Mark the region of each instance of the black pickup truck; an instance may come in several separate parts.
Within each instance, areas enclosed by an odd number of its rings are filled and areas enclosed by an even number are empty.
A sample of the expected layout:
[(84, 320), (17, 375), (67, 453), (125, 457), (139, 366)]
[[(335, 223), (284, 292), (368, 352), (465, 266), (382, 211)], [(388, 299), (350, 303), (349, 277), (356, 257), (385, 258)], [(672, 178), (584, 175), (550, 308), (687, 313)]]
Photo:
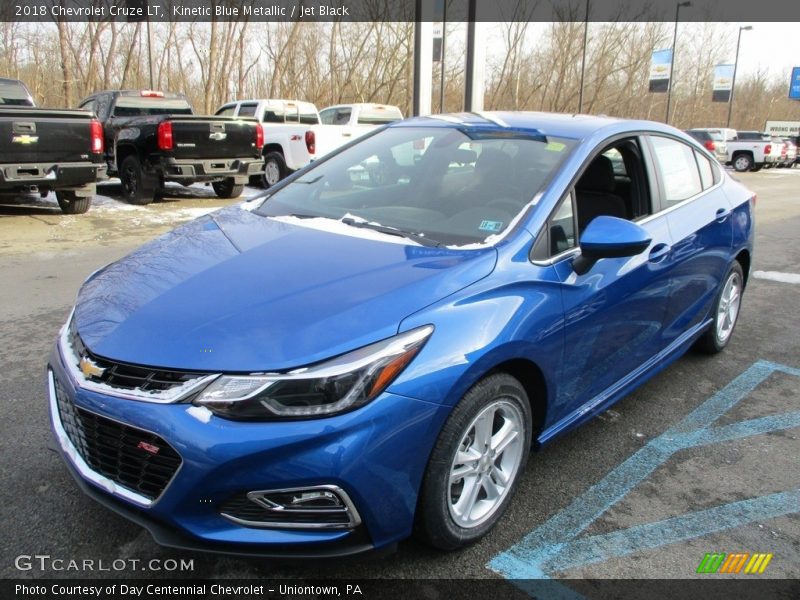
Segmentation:
[(0, 199), (16, 197), (26, 193), (39, 193), (44, 197), (54, 190), (61, 210), (67, 214), (86, 213), (96, 192), (96, 180), (105, 176), (102, 127), (92, 114), (79, 110), (46, 109), (36, 108), (27, 87), (19, 80), (0, 78)]
[(263, 144), (263, 130), (257, 120), (199, 116), (193, 114), (192, 107), (184, 95), (147, 90), (98, 91), (80, 102), (80, 108), (94, 112), (103, 125), (108, 175), (120, 177), (123, 196), (131, 204), (149, 204), (154, 198), (156, 191), (168, 181), (189, 185), (196, 182), (211, 182), (216, 194), (223, 198), (232, 198), (240, 195), (249, 178), (263, 172), (264, 164), (261, 155)]

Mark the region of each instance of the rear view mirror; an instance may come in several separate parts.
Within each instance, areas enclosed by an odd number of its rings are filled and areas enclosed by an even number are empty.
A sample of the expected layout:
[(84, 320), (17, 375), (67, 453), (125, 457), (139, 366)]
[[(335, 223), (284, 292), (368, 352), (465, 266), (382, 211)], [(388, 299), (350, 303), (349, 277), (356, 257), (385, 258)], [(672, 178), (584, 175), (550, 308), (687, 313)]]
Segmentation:
[(609, 216), (598, 216), (590, 222), (581, 236), (579, 242), (581, 253), (573, 262), (573, 270), (579, 275), (586, 274), (598, 260), (605, 258), (613, 258), (633, 256), (639, 254), (648, 248), (651, 242), (651, 238), (646, 230), (637, 224), (627, 220)]

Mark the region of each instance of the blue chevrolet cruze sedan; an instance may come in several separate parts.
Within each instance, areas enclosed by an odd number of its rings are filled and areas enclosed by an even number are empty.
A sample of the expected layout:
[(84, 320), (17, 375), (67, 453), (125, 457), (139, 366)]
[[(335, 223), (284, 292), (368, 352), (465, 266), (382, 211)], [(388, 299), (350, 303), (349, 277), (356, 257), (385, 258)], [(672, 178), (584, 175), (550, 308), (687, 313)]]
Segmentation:
[(500, 112), (442, 115), (393, 123), (298, 172), (258, 197), (188, 223), (93, 274), (82, 286), (73, 312), (61, 332), (47, 369), (51, 423), (66, 464), (86, 494), (149, 529), (159, 544), (232, 553), (283, 556), (340, 556), (388, 546), (416, 531), (433, 546), (451, 550), (479, 539), (497, 523), (511, 500), (531, 451), (601, 412), (694, 346), (715, 354), (730, 342), (750, 268), (753, 245), (755, 196), (725, 173), (713, 156), (680, 131), (657, 123), (575, 115)]

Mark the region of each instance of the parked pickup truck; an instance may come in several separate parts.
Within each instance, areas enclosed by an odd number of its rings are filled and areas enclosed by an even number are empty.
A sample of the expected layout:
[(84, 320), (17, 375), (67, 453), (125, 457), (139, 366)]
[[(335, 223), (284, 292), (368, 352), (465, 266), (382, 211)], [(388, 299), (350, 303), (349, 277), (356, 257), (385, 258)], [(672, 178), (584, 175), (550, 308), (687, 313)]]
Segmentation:
[(232, 198), (240, 195), (250, 176), (260, 175), (264, 170), (260, 152), (263, 145), (263, 131), (256, 119), (196, 116), (184, 95), (147, 90), (98, 91), (82, 101), (79, 108), (95, 112), (103, 126), (106, 150), (105, 155), (109, 176), (119, 176), (124, 198), (132, 204), (147, 204), (152, 201), (158, 188), (168, 181), (189, 185), (196, 182), (211, 182), (217, 197)]
[[(340, 105), (326, 109), (319, 114), (314, 104), (295, 100), (275, 99), (252, 99), (230, 102), (220, 107), (215, 114), (220, 116), (241, 117), (256, 117), (265, 129), (263, 186), (269, 187), (298, 169), (369, 132), (379, 125), (401, 119), (403, 115), (397, 107), (371, 104)], [(338, 114), (338, 122), (332, 124)]]
[(714, 137), (720, 137), (726, 142), (728, 159), (726, 164), (732, 165), (736, 171), (757, 171), (766, 166), (772, 166), (780, 161), (780, 149), (774, 147), (769, 135), (754, 131), (738, 131), (727, 128), (703, 128), (694, 131), (707, 131)]
[(757, 171), (766, 166), (771, 166), (780, 160), (780, 150), (775, 148), (770, 136), (757, 131), (736, 131), (734, 138), (727, 141), (728, 151), (730, 162), (736, 171)]
[(25, 193), (39, 193), (44, 197), (54, 190), (59, 206), (65, 214), (87, 213), (96, 190), (96, 180), (104, 176), (102, 127), (99, 122), (86, 111), (36, 108), (27, 87), (19, 80), (0, 78), (0, 191), (0, 197), (10, 197)]

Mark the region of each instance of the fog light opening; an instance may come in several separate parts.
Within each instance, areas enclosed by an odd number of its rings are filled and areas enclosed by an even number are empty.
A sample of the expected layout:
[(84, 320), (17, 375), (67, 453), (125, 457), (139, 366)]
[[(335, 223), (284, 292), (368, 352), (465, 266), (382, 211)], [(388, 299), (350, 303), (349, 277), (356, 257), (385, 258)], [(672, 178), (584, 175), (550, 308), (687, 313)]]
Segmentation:
[(224, 517), (244, 526), (266, 528), (310, 529), (351, 529), (357, 527), (361, 522), (360, 516), (346, 492), (336, 485), (322, 485), (303, 488), (252, 491), (238, 494), (226, 501), (220, 508), (220, 514)]

